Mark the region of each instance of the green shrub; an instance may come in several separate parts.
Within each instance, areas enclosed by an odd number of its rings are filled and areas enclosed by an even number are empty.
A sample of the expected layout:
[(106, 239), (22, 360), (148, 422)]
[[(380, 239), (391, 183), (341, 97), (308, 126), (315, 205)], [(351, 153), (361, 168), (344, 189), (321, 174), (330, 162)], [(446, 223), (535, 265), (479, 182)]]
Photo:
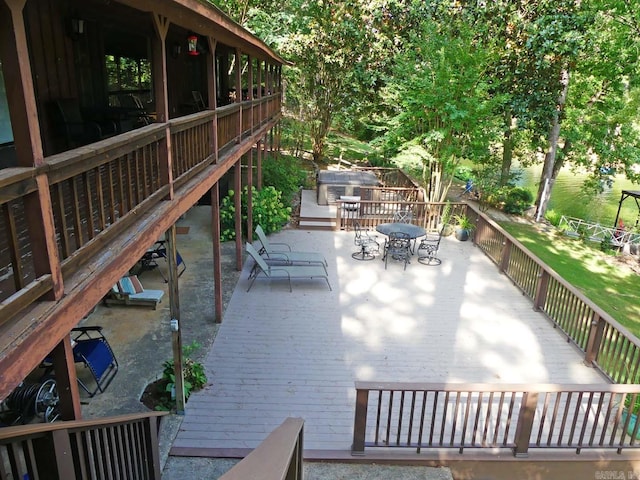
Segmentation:
[(282, 198), (285, 203), (290, 204), (301, 186), (306, 188), (307, 173), (300, 165), (299, 160), (291, 156), (282, 156), (278, 158), (270, 158), (263, 163), (263, 182), (265, 186), (271, 186), (282, 192)]
[(533, 196), (529, 190), (519, 187), (505, 187), (503, 206), (503, 210), (507, 213), (521, 215), (530, 207), (533, 201)]
[(606, 233), (600, 243), (600, 250), (605, 253), (610, 253), (615, 250), (612, 244), (612, 236), (610, 233)]
[(558, 227), (559, 226), (562, 215), (558, 212), (552, 209), (545, 211), (545, 219), (552, 225), (556, 227)]
[[(261, 225), (266, 234), (272, 233), (278, 231), (290, 220), (292, 208), (283, 204), (281, 191), (276, 190), (274, 187), (270, 186), (259, 190), (252, 186), (252, 195), (253, 221), (254, 225)], [(220, 212), (221, 232), (221, 241), (227, 241), (235, 239), (235, 211), (234, 198), (235, 192), (231, 189), (228, 195), (222, 200)], [(248, 189), (245, 185), (241, 197), (241, 209), (243, 236), (247, 237), (246, 227), (247, 213), (247, 203)]]
[(457, 166), (454, 173), (454, 177), (461, 180), (465, 182), (470, 179), (474, 181), (474, 176), (471, 168), (466, 166)]

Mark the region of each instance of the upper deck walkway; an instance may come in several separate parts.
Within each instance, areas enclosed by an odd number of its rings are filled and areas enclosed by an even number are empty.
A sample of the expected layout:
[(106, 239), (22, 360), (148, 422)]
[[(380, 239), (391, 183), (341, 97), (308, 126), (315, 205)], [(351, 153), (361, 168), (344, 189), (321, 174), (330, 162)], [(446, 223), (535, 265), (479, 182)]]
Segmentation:
[(274, 242), (288, 242), (297, 250), (323, 252), (329, 263), (328, 270), (333, 291), (329, 291), (324, 281), (295, 281), (291, 294), (286, 283), (258, 279), (250, 292), (246, 292), (251, 261), (246, 263), (206, 362), (209, 386), (190, 397), (182, 427), (173, 445), (172, 454), (228, 456), (231, 450), (254, 448), (289, 415), (305, 419), (305, 450), (350, 450), (355, 403), (354, 381), (526, 383), (606, 383), (599, 372), (582, 364), (583, 357), (543, 315), (533, 311), (531, 304), (472, 242), (459, 242), (452, 237), (444, 238), (440, 252), (443, 263), (438, 268), (421, 265), (415, 259), (404, 272), (401, 264), (390, 263), (387, 270), (379, 259), (364, 263), (353, 259), (353, 232), (286, 230), (270, 238)]

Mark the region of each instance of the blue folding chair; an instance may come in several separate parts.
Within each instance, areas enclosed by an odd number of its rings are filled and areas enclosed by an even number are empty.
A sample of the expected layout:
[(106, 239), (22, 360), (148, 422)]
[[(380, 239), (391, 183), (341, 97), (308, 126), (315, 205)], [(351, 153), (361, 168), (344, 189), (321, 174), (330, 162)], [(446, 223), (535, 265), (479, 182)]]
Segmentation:
[(95, 388), (91, 388), (87, 383), (78, 377), (78, 383), (91, 398), (99, 392), (102, 393), (106, 389), (113, 379), (118, 370), (118, 363), (112, 350), (107, 340), (102, 333), (102, 327), (99, 326), (76, 327), (71, 331), (79, 334), (72, 338), (74, 363), (82, 363), (90, 372), (95, 382)]

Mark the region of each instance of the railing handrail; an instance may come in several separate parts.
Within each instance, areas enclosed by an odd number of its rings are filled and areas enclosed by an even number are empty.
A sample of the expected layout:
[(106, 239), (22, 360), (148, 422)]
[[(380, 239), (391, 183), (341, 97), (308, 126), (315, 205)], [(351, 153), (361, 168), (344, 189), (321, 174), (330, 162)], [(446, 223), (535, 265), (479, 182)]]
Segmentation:
[(470, 383), (448, 382), (391, 382), (355, 381), (355, 390), (381, 390), (404, 391), (437, 391), (460, 392), (478, 391), (493, 392), (548, 392), (552, 393), (559, 392), (584, 392), (589, 393), (594, 392), (627, 393), (640, 393), (640, 384), (616, 384), (612, 383), (592, 384), (561, 384), (539, 383)]
[(512, 449), (514, 456), (526, 457), (530, 448), (549, 449), (574, 449), (578, 455), (583, 449), (614, 449), (619, 453), (624, 449), (640, 449), (640, 423), (636, 424), (624, 408), (628, 399), (632, 405), (640, 398), (640, 385), (602, 384), (598, 385), (512, 384), (470, 384), (383, 382), (356, 382), (356, 403), (353, 434), (352, 455), (363, 455), (366, 447), (415, 449), (417, 453), (426, 448), (456, 448), (461, 453), (468, 448)]
[(303, 432), (304, 420), (300, 418), (293, 418), (289, 417), (280, 426), (273, 431), (250, 453), (230, 470), (221, 476), (219, 480), (245, 480), (251, 478), (258, 478), (266, 480), (302, 480), (303, 438)]
[[(501, 248), (496, 259), (490, 253), (490, 246), (496, 243), (495, 239), (484, 242), (482, 228), (476, 228), (474, 241), (524, 293), (523, 285), (519, 284), (513, 276), (509, 275), (509, 264), (514, 247), (527, 257), (529, 261), (535, 263), (540, 270), (535, 280), (536, 284), (535, 298), (529, 295), (534, 303), (534, 309), (541, 310), (555, 324), (560, 326), (566, 334), (585, 354), (585, 363), (596, 367), (614, 382), (621, 380), (625, 383), (630, 380), (632, 384), (640, 375), (640, 366), (629, 369), (626, 363), (629, 359), (635, 364), (635, 359), (640, 353), (640, 340), (610, 315), (538, 258), (516, 239), (485, 214), (479, 211), (475, 205), (469, 204), (469, 208), (476, 213), (475, 221), (477, 226), (487, 225), (500, 235)], [(557, 318), (553, 311), (543, 308), (549, 300), (547, 288), (551, 281), (560, 286), (587, 308), (588, 312), (571, 309), (561, 311)], [(574, 332), (567, 331), (560, 322), (564, 321), (570, 324)], [(584, 318), (588, 315), (589, 325), (584, 326)], [(624, 356), (621, 345), (624, 344)], [(586, 327), (589, 331), (585, 332)]]
[(169, 411), (149, 411), (149, 412), (129, 414), (91, 419), (66, 421), (58, 421), (50, 423), (40, 423), (27, 425), (11, 426), (0, 428), (0, 443), (9, 440), (14, 441), (18, 438), (53, 432), (60, 430), (80, 430), (129, 423), (150, 418), (160, 417), (168, 415)]
[[(603, 319), (615, 323), (618, 328), (630, 336), (635, 338), (633, 334), (627, 330), (600, 307), (583, 294), (581, 291), (569, 283), (553, 269), (541, 260), (513, 236), (499, 226), (495, 221), (485, 214), (477, 210), (475, 206), (470, 204), (469, 207), (484, 220), (495, 228), (499, 229), (501, 233), (508, 239), (510, 243), (514, 245), (529, 257), (534, 262), (548, 273), (551, 277), (564, 286), (573, 294), (586, 304)], [(636, 344), (640, 347), (640, 341), (636, 340)]]
[(101, 471), (100, 478), (144, 478), (149, 480), (160, 479), (161, 475), (158, 434), (159, 428), (159, 418), (169, 412), (147, 412), (143, 413), (89, 420), (68, 421), (0, 429), (0, 456), (3, 460), (4, 468), (0, 468), (0, 479), (23, 478), (62, 478), (69, 480), (89, 478), (97, 478), (93, 473)]

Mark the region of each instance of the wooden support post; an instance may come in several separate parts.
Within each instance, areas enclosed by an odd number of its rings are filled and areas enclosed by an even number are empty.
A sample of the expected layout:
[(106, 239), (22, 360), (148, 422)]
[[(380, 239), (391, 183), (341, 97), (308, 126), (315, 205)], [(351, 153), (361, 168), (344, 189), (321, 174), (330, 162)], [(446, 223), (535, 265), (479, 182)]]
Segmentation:
[(252, 134), (255, 128), (254, 121), (254, 105), (253, 101), (254, 99), (254, 87), (255, 89), (254, 80), (254, 76), (253, 72), (254, 60), (250, 55), (248, 58), (249, 69), (248, 67), (248, 98), (251, 103), (250, 116), (251, 114), (251, 123), (250, 121), (251, 128), (250, 130)]
[(173, 182), (172, 155), (172, 148), (170, 127), (168, 122), (170, 115), (168, 108), (168, 90), (166, 56), (166, 39), (170, 23), (168, 18), (160, 14), (152, 13), (153, 24), (157, 35), (152, 40), (153, 73), (156, 111), (156, 122), (166, 123), (165, 138), (160, 143), (160, 172), (162, 185), (170, 185), (168, 199), (174, 199)]
[[(217, 94), (217, 90), (215, 66), (215, 53), (217, 42), (213, 37), (208, 37), (209, 52), (206, 59), (207, 85), (207, 97), (208, 103), (207, 108), (215, 111), (217, 107), (216, 102)], [(217, 124), (217, 114), (213, 117), (211, 126), (212, 130), (210, 148), (211, 149), (210, 153), (214, 155), (216, 164), (218, 161), (218, 147)]]
[(221, 323), (223, 314), (222, 301), (223, 303), (222, 292), (222, 279), (221, 256), (220, 223), (219, 185), (216, 181), (211, 190), (212, 220), (213, 253), (214, 267), (214, 291), (215, 313), (215, 319), (216, 323)]
[[(584, 362), (586, 366), (592, 367), (597, 357), (601, 345), (606, 323), (596, 312), (593, 312), (593, 316), (590, 325), (590, 329), (585, 354)], [(619, 379), (618, 382), (623, 383), (628, 383), (628, 379)], [(631, 383), (635, 383), (634, 379)]]
[(499, 269), (502, 274), (507, 271), (509, 267), (510, 256), (511, 252), (512, 244), (509, 240), (505, 238), (502, 249), (500, 262)]
[(60, 420), (78, 420), (82, 419), (79, 391), (74, 360), (70, 337), (67, 335), (63, 339), (54, 349), (51, 353), (52, 364), (55, 375), (57, 390), (59, 398)]
[(172, 347), (174, 363), (176, 411), (180, 415), (184, 414), (185, 409), (184, 382), (183, 368), (184, 364), (181, 335), (181, 330), (178, 281), (177, 264), (176, 231), (175, 223), (165, 232), (166, 246), (166, 251), (169, 274), (169, 289), (172, 341)]
[(257, 143), (257, 154), (256, 177), (256, 186), (257, 190), (261, 190), (263, 186), (262, 177), (262, 164), (263, 156), (262, 158), (263, 144), (263, 138)]
[(74, 457), (70, 439), (70, 432), (66, 429), (55, 430), (51, 433), (56, 467), (56, 478), (65, 479), (73, 479), (77, 478), (74, 466)]
[(32, 75), (27, 37), (23, 12), (26, 0), (4, 0), (10, 12), (4, 12), (4, 7), (0, 7), (0, 48), (4, 48), (0, 53), (3, 64), (4, 83), (7, 89), (7, 99), (11, 123), (13, 127), (14, 142), (18, 166), (25, 167), (39, 166), (44, 164), (44, 160), (39, 121)]
[(64, 288), (61, 267), (56, 240), (56, 234), (48, 178), (44, 175), (37, 175), (36, 180), (38, 191), (24, 197), (25, 214), (27, 221), (33, 254), (33, 261), (36, 278), (51, 273), (53, 284), (53, 289), (47, 296), (47, 300), (60, 300), (64, 294)]
[[(235, 226), (235, 239), (236, 261), (236, 269), (241, 272), (242, 268), (242, 255), (243, 249), (242, 226), (241, 195), (242, 185), (242, 181), (241, 177), (242, 173), (242, 157), (240, 157), (236, 163), (234, 169), (234, 189), (236, 193), (234, 196), (235, 220), (234, 224)], [(249, 241), (251, 241), (251, 236), (249, 236)]]
[(541, 270), (541, 273), (539, 274), (539, 278), (534, 299), (534, 303), (533, 308), (536, 311), (540, 311), (544, 306), (546, 300), (550, 277), (549, 273), (545, 270)]
[(528, 457), (528, 451), (535, 413), (538, 400), (538, 392), (524, 392), (521, 406), (518, 417), (514, 441), (516, 446), (513, 450), (514, 456), (521, 458)]
[(242, 139), (243, 129), (243, 114), (241, 104), (242, 104), (241, 61), (241, 53), (239, 48), (235, 48), (235, 73), (236, 93), (236, 97), (235, 102), (240, 106), (238, 114), (238, 121), (237, 130), (238, 134), (236, 139), (236, 143), (240, 143)]
[(247, 232), (254, 232), (253, 223), (253, 207), (252, 200), (253, 178), (253, 148), (247, 152), (247, 186), (248, 190), (247, 203)]
[(368, 407), (369, 389), (359, 389), (356, 387), (357, 391), (356, 398), (356, 407), (354, 423), (354, 433), (352, 447), (351, 451), (352, 455), (364, 455), (367, 413)]

